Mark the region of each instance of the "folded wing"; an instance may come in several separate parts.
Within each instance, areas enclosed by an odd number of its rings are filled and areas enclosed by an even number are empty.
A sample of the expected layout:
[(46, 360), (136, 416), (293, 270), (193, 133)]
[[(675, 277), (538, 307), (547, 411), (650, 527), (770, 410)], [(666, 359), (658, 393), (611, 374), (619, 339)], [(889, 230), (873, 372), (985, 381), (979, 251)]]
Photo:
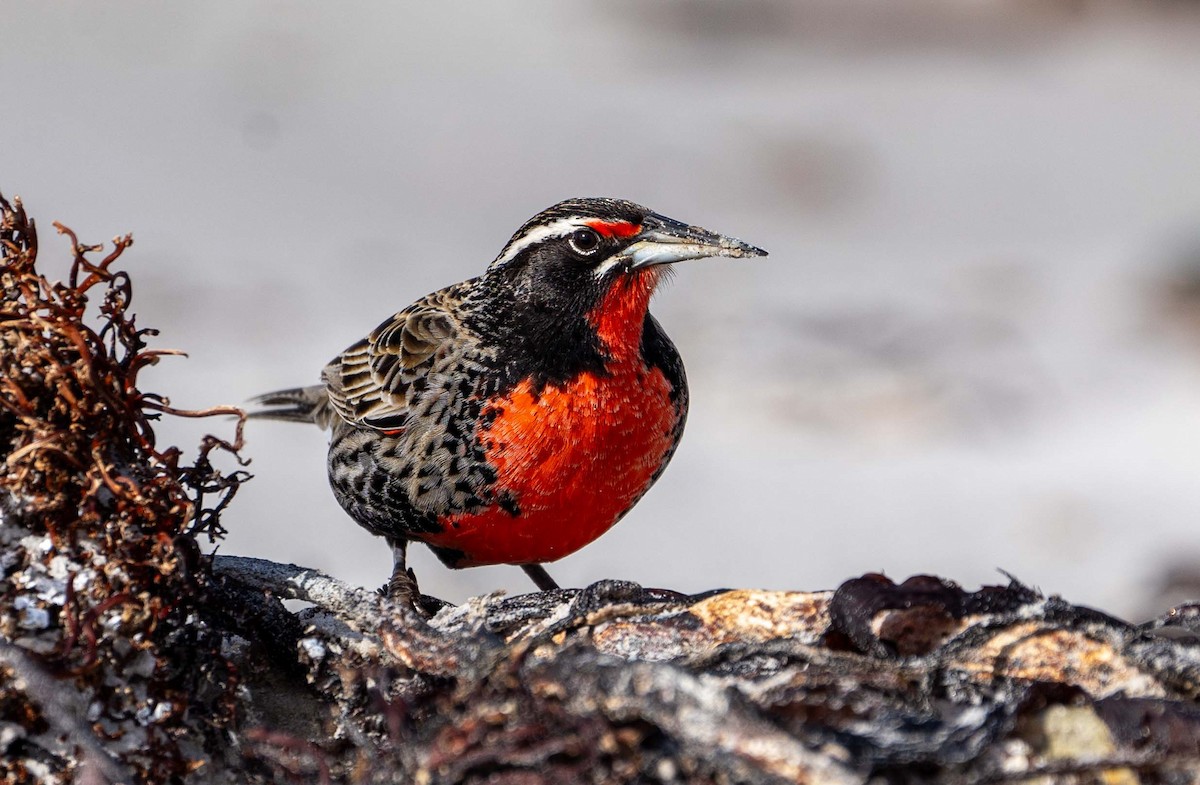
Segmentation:
[(424, 389), (426, 377), (438, 358), (458, 332), (458, 323), (447, 307), (455, 293), (443, 290), (425, 297), (382, 323), (365, 339), (350, 347), (326, 366), (322, 374), (331, 407), (343, 419), (356, 425), (387, 431), (403, 430), (412, 396)]

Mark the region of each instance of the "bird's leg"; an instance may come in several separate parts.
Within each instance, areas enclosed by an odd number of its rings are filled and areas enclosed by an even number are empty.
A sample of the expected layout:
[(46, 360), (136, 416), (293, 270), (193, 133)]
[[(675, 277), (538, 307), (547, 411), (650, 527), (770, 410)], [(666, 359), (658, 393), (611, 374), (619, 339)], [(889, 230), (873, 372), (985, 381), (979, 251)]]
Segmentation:
[(561, 587), (557, 583), (540, 564), (527, 564), (521, 566), (524, 571), (541, 591), (547, 591), (559, 589)]
[(416, 606), (419, 601), (420, 595), (415, 576), (411, 569), (407, 568), (406, 559), (407, 540), (388, 540), (392, 549), (394, 562), (393, 571), (386, 588), (386, 593), (389, 598)]

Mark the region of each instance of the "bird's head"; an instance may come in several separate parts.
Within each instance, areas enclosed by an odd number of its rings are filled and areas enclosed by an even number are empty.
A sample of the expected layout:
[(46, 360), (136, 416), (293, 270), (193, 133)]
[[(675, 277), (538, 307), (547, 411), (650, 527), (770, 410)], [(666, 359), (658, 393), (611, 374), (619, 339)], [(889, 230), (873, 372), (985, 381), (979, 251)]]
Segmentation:
[(652, 294), (666, 265), (711, 256), (746, 257), (766, 255), (766, 251), (741, 241), (671, 219), (630, 201), (606, 198), (578, 198), (560, 202), (530, 219), (516, 232), (488, 269), (488, 276), (504, 280), (515, 298), (526, 306), (546, 314), (583, 315), (603, 337), (626, 323), (640, 330)]

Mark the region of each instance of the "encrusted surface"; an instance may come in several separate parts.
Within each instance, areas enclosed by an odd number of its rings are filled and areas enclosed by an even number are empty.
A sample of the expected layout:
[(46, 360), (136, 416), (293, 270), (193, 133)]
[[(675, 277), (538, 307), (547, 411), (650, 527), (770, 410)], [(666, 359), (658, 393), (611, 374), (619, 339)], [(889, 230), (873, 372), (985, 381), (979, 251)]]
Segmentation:
[[(995, 782), (1195, 782), (1200, 764), (1200, 649), (1178, 613), (1139, 627), (1035, 592), (1015, 582), (968, 593), (950, 582), (922, 575), (898, 585), (877, 574), (854, 579), (829, 593), (730, 591), (695, 598), (610, 580), (589, 587), (509, 598), (489, 597), (440, 612), (427, 623), (412, 611), (306, 570), (223, 556), (215, 570), (229, 582), (319, 603), (305, 614), (310, 628), (297, 647), (318, 690), (337, 704), (326, 735), (356, 741), (361, 781), (385, 782), (398, 768), (417, 782), (848, 782), (990, 783)], [(304, 760), (274, 755), (280, 772), (315, 773), (312, 749)], [(329, 752), (319, 759), (335, 773), (347, 760)]]

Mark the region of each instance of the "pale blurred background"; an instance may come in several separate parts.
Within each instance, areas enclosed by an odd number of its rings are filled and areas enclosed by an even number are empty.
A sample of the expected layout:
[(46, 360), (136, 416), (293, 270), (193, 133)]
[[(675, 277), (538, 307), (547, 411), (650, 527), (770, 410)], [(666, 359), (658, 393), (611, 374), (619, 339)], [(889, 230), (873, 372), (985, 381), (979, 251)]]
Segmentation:
[[(653, 307), (686, 359), (694, 399), (687, 434), (671, 469), (628, 518), (598, 542), (550, 569), (567, 586), (614, 576), (688, 591), (724, 586), (820, 589), (868, 570), (938, 573), (972, 587), (1004, 580), (996, 568), (1079, 602), (1134, 616), (1175, 598), (1158, 596), (1167, 572), (1200, 563), (1200, 5), (1182, 2), (815, 2), (265, 3), (52, 3), (6, 0), (0, 8), (0, 190), (21, 196), (40, 223), (46, 272), (63, 274), (67, 250), (49, 224), (60, 219), (90, 242), (133, 230), (137, 241), (127, 258), (141, 324), (163, 328), (156, 346), (187, 349), (191, 360), (167, 360), (143, 379), (182, 407), (241, 402), (258, 392), (313, 382), (327, 359), (419, 295), (482, 271), (521, 221), (557, 200), (576, 195), (621, 196), (770, 249), (767, 260), (710, 260), (687, 265)], [(390, 571), (389, 550), (343, 515), (326, 486), (322, 432), (257, 422), (247, 431), (254, 478), (227, 513), (223, 551), (312, 565), (362, 585), (379, 586)], [(423, 589), (455, 601), (495, 589), (527, 591), (526, 578), (512, 566), (449, 572), (422, 548), (413, 557)], [(191, 448), (205, 429), (230, 434), (228, 423), (163, 423), (161, 437)]]

